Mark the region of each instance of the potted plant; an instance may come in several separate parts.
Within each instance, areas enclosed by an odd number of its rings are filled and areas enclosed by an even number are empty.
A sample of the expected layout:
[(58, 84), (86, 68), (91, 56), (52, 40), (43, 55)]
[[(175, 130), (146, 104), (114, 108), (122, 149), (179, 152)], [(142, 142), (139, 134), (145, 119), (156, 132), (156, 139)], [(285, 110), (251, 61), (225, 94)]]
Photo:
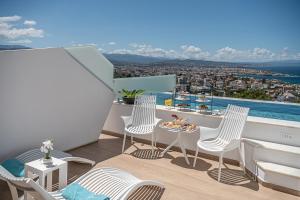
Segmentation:
[(44, 157), (42, 161), (42, 162), (46, 164), (48, 163), (52, 163), (51, 152), (53, 149), (53, 141), (51, 140), (47, 140), (43, 142), (41, 147), (40, 150), (43, 154), (44, 152)]
[(144, 93), (144, 90), (138, 89), (140, 90), (130, 90), (122, 89), (121, 93), (122, 97), (124, 103), (129, 104), (134, 104), (135, 98), (135, 97)]

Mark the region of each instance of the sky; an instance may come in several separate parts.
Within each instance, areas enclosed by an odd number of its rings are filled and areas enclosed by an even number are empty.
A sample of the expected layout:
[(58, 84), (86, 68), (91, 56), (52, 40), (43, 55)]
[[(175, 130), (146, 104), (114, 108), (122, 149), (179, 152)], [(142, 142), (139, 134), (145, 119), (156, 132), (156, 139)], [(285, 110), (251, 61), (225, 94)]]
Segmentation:
[(101, 52), (109, 53), (134, 54), (148, 56), (187, 59), (196, 59), (230, 61), (258, 61), (281, 60), (300, 60), (300, 0), (294, 0), (166, 0), (53, 0), (49, 1), (43, 0), (28, 0), (24, 1), (12, 0), (0, 0), (0, 44), (14, 44), (23, 45), (35, 48), (64, 47), (86, 45), (95, 45)]

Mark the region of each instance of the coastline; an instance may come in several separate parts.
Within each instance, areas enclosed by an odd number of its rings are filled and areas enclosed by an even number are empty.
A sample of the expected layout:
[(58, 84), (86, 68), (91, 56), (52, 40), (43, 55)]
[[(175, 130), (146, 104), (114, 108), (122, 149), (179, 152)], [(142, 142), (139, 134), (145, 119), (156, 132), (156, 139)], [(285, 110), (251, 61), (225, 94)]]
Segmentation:
[(265, 66), (263, 67), (249, 67), (250, 69), (266, 71), (266, 72), (270, 72), (272, 74), (247, 74), (241, 75), (238, 77), (250, 77), (258, 79), (266, 79), (271, 80), (273, 79), (285, 82), (291, 84), (300, 84), (300, 66)]

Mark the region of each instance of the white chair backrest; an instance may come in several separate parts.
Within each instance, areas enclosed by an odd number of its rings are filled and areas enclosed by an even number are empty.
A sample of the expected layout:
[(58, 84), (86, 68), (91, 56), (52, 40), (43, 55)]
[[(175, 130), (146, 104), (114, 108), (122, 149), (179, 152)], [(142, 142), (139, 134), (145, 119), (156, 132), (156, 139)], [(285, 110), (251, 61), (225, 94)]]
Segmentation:
[(219, 133), (218, 138), (220, 138), (224, 141), (230, 142), (231, 140), (236, 139), (240, 139), (241, 137), (244, 126), (245, 125), (249, 110), (249, 108), (232, 105), (229, 104), (227, 108), (221, 123), (219, 127), (220, 132)]
[(40, 149), (36, 148), (29, 150), (17, 156), (16, 159), (24, 163), (27, 163), (35, 160), (40, 159), (43, 154), (41, 153)]
[(156, 96), (154, 95), (140, 95), (135, 98), (135, 101), (134, 106), (132, 112), (132, 124), (133, 126), (148, 125), (155, 125), (155, 121), (156, 101)]

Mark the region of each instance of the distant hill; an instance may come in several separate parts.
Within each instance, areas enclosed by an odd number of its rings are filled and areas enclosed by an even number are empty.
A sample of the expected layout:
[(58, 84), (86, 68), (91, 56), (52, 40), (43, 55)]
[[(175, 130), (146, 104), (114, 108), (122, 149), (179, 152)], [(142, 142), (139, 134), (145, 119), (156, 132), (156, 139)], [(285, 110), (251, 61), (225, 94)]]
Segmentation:
[(170, 59), (165, 58), (153, 57), (143, 56), (139, 55), (127, 54), (104, 54), (105, 57), (113, 63), (130, 63), (143, 64), (147, 64), (152, 63), (165, 61)]
[(289, 60), (281, 61), (259, 62), (236, 62), (214, 61), (201, 60), (185, 59), (173, 59), (153, 57), (144, 56), (128, 54), (104, 54), (107, 59), (111, 61), (114, 65), (135, 64), (147, 65), (151, 66), (156, 65), (154, 66), (167, 65), (174, 65), (186, 67), (199, 67), (203, 66), (214, 67), (220, 67), (224, 66), (229, 67), (258, 67), (262, 66), (263, 67), (270, 66), (274, 67), (278, 66), (282, 67), (287, 66), (300, 66), (300, 60)]
[(224, 66), (229, 67), (239, 67), (249, 65), (249, 63), (238, 63), (230, 62), (216, 61), (198, 60), (187, 59), (183, 60), (177, 59), (172, 60), (160, 62), (166, 65), (170, 65), (174, 64), (183, 66), (196, 67), (202, 66), (215, 67), (220, 67)]
[(26, 46), (20, 45), (0, 45), (0, 51), (3, 50), (10, 50), (25, 49), (31, 49), (31, 48)]
[(159, 66), (160, 65), (174, 65), (174, 64), (185, 67), (202, 66), (213, 66), (211, 67), (220, 66), (230, 66), (235, 67), (247, 65), (247, 63), (243, 63), (223, 62), (200, 60), (184, 59), (185, 60), (179, 59), (173, 59), (154, 57), (142, 56), (138, 55), (126, 54), (104, 54), (105, 57), (109, 60), (115, 65), (130, 64), (153, 65)]

